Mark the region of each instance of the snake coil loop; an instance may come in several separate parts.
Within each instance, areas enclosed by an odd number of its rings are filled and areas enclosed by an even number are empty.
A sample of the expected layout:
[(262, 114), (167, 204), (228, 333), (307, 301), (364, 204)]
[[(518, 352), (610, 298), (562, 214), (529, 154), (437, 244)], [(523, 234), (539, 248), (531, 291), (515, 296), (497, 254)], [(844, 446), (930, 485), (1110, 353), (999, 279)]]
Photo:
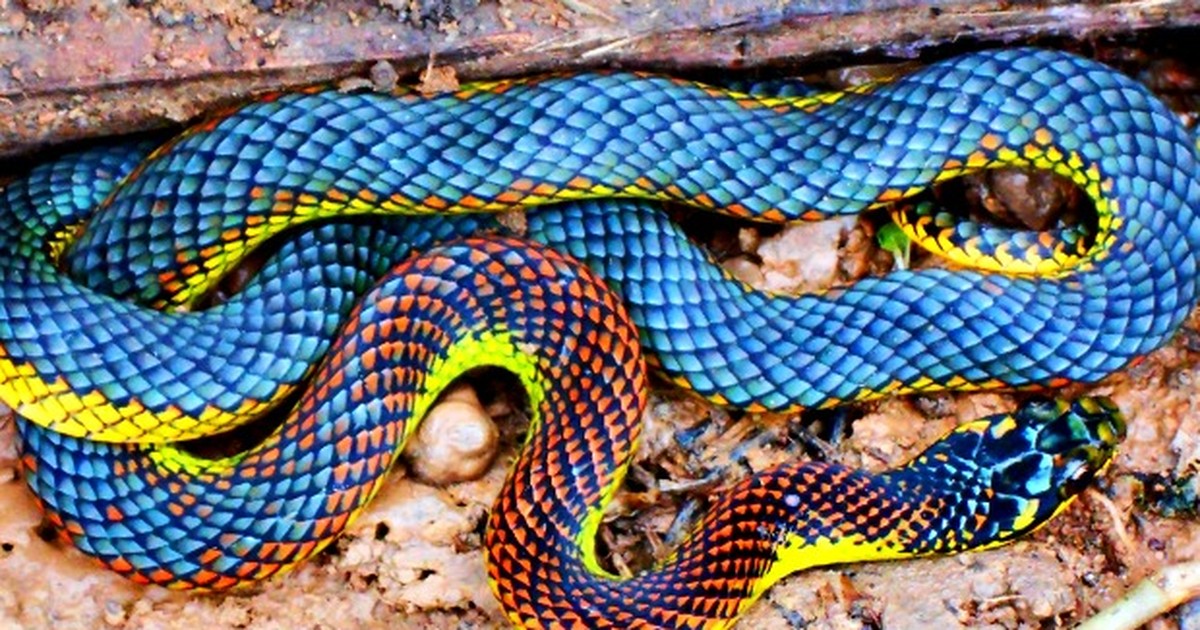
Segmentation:
[[(485, 541), (490, 581), (509, 619), (528, 627), (726, 627), (782, 575), (817, 564), (909, 557), (999, 545), (1046, 522), (1104, 469), (1125, 432), (1120, 412), (1107, 400), (1045, 401), (963, 425), (901, 468), (875, 475), (826, 463), (789, 464), (756, 475), (721, 495), (684, 544), (662, 563), (626, 580), (605, 572), (593, 546), (604, 508), (625, 475), (640, 429), (647, 365), (714, 402), (762, 411), (828, 406), (910, 392), (1041, 387), (1097, 380), (1167, 342), (1197, 301), (1200, 183), (1195, 142), (1166, 108), (1135, 82), (1099, 64), (1058, 52), (1015, 48), (949, 59), (892, 81), (832, 95), (759, 96), (643, 74), (586, 74), (473, 84), (446, 95), (346, 93), (316, 89), (273, 95), (198, 125), (160, 147), (127, 143), (63, 156), (4, 188), (0, 232), (0, 399), (18, 412), (24, 476), (64, 539), (137, 582), (221, 590), (284, 572), (337, 538), (373, 496), (415, 424), (452, 379), (478, 365), (497, 365), (515, 372), (529, 391), (535, 421), (491, 515)], [(1097, 230), (1085, 248), (1072, 232), (1033, 234), (944, 225), (927, 212), (897, 213), (897, 221), (920, 243), (976, 269), (900, 271), (821, 295), (783, 296), (757, 293), (724, 273), (648, 200), (668, 200), (762, 221), (810, 220), (858, 211), (910, 196), (941, 179), (1007, 164), (1049, 169), (1074, 181), (1097, 204)], [(215, 461), (189, 455), (171, 442), (226, 431), (294, 395), (299, 400), (276, 431), (247, 453)], [(211, 309), (194, 308), (201, 294), (255, 246), (303, 224), (241, 292)], [(527, 234), (504, 237), (491, 212), (527, 207)], [(336, 223), (331, 217), (402, 214)]]

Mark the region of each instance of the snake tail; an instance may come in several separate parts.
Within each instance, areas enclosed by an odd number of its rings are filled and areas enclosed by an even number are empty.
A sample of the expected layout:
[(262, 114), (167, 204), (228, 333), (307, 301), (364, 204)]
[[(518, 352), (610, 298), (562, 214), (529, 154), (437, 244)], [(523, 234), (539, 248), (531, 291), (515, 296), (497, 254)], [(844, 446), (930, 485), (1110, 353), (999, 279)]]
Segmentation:
[(875, 475), (828, 463), (789, 464), (756, 475), (720, 498), (676, 553), (659, 566), (625, 581), (602, 569), (594, 547), (595, 532), (636, 448), (646, 388), (645, 366), (634, 328), (618, 296), (585, 266), (544, 246), (502, 237), (477, 237), (440, 246), (395, 268), (360, 304), (291, 416), (260, 447), (222, 462), (202, 460), (161, 445), (109, 445), (41, 431), (22, 421), (25, 476), (64, 535), (86, 552), (133, 579), (176, 587), (228, 588), (280, 572), (320, 550), (342, 532), (373, 494), (419, 419), (453, 378), (486, 363), (513, 370), (527, 389), (534, 418), (525, 445), (492, 511), (485, 543), (490, 581), (509, 618), (519, 625), (722, 627), (728, 625), (773, 583), (791, 571), (826, 563), (899, 558), (993, 546), (1029, 531), (1057, 512), (1107, 464), (1125, 429), (1117, 409), (1103, 400), (1032, 403), (1020, 411), (964, 424), (902, 468)]

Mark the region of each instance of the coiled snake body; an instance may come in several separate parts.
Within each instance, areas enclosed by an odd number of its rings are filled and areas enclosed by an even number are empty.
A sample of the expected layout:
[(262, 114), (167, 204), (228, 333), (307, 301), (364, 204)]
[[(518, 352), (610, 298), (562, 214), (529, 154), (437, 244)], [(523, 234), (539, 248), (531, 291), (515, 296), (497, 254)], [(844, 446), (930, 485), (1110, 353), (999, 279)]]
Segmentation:
[[(619, 485), (637, 439), (646, 383), (639, 337), (650, 365), (717, 403), (772, 410), (819, 406), (914, 391), (1042, 386), (1095, 381), (1166, 342), (1196, 303), (1200, 194), (1195, 144), (1174, 116), (1136, 83), (1096, 63), (1055, 52), (1022, 49), (981, 53), (941, 62), (905, 77), (841, 94), (799, 98), (753, 96), (660, 77), (624, 74), (582, 75), (479, 84), (442, 96), (304, 91), (267, 97), (201, 124), (155, 151), (137, 143), (77, 153), (42, 166), (6, 188), (0, 263), (0, 398), (19, 412), (25, 477), (64, 536), (114, 569), (142, 582), (219, 589), (266, 577), (309, 557), (337, 536), (370, 498), (415, 424), (451, 380), (479, 364), (509, 368), (527, 385), (534, 416), (527, 443), (491, 513), (485, 544), (491, 581), (506, 614), (518, 625), (725, 626), (785, 573), (816, 564), (941, 553), (1000, 544), (1046, 521), (1107, 463), (1124, 430), (1118, 412), (1106, 402), (1046, 403), (962, 426), (904, 468), (877, 476), (824, 464), (789, 465), (733, 487), (665, 563), (624, 582), (602, 571), (592, 544), (604, 505)], [(1029, 234), (897, 210), (896, 221), (919, 242), (958, 261), (1001, 271), (900, 271), (819, 296), (760, 295), (724, 274), (650, 203), (632, 200), (572, 201), (605, 197), (664, 199), (768, 221), (818, 219), (908, 197), (937, 180), (1005, 164), (1052, 169), (1076, 182), (1096, 202), (1097, 228)], [(209, 310), (192, 308), (220, 274), (283, 228), (319, 217), (371, 213), (415, 214), (405, 220), (315, 224), (284, 245), (240, 294)], [(215, 461), (189, 455), (167, 442), (214, 433), (250, 419), (302, 386), (313, 375), (281, 427), (248, 453)], [(497, 235), (488, 212), (530, 205), (526, 241)]]

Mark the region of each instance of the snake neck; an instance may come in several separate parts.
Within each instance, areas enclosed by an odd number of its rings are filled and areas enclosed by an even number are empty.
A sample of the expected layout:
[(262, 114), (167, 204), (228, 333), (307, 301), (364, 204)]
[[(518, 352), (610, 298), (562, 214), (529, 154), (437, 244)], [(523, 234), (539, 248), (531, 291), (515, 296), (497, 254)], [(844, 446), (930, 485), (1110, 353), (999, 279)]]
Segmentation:
[(1076, 492), (1105, 468), (1124, 434), (1123, 421), (1115, 408), (1086, 398), (1071, 405), (1059, 402), (1034, 402), (1012, 415), (1002, 414), (960, 425), (906, 465), (878, 474), (825, 462), (788, 463), (756, 474), (718, 495), (684, 541), (668, 558), (640, 573), (624, 579), (600, 568), (592, 543), (595, 511), (581, 522), (537, 500), (550, 492), (530, 456), (518, 460), (513, 475), (519, 482), (506, 488), (493, 511), (486, 546), (493, 586), (512, 621), (520, 627), (603, 627), (726, 628), (783, 576), (814, 566), (917, 557), (994, 547), (1037, 528), (1068, 505)]
[[(756, 476), (720, 495), (687, 539), (663, 562), (630, 578), (621, 578), (599, 569), (590, 540), (580, 540), (595, 533), (578, 521), (565, 528), (560, 512), (511, 509), (549, 491), (528, 490), (529, 496), (503, 495), (495, 506), (486, 545), (494, 589), (513, 622), (522, 627), (550, 627), (554, 621), (569, 627), (629, 627), (640, 623), (652, 627), (727, 628), (777, 581), (794, 572), (821, 565), (887, 560), (998, 545), (997, 530), (1009, 517), (1003, 502), (987, 498), (987, 478), (959, 474), (959, 480), (945, 484), (930, 478), (931, 470), (916, 468), (875, 476), (834, 464), (813, 462), (781, 466)], [(524, 462), (518, 462), (514, 476), (536, 483)], [(550, 540), (552, 544), (530, 546), (527, 540)], [(989, 505), (996, 507), (993, 518), (985, 518)]]

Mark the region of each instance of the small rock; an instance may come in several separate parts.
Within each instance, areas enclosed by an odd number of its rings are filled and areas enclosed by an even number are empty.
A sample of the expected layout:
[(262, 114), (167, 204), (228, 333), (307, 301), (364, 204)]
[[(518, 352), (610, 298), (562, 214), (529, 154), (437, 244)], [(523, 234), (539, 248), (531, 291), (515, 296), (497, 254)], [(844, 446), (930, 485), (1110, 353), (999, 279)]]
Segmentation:
[(776, 236), (763, 240), (757, 250), (763, 261), (762, 272), (766, 280), (759, 288), (770, 291), (793, 293), (828, 289), (836, 280), (838, 268), (838, 249), (844, 233), (853, 228), (858, 218), (851, 216), (810, 223), (790, 224)]
[(924, 394), (914, 396), (911, 401), (914, 406), (925, 418), (946, 418), (954, 415), (956, 408), (954, 399), (952, 395), (948, 393), (936, 393), (932, 394)]
[(765, 278), (760, 267), (745, 256), (739, 256), (729, 259), (721, 263), (722, 267), (737, 279), (754, 286), (760, 286), (764, 283)]
[(70, 4), (64, 0), (22, 0), (21, 4), (23, 5), (25, 9), (33, 13), (48, 15), (52, 15), (62, 10)]
[(435, 66), (431, 64), (419, 76), (418, 90), (423, 94), (430, 95), (455, 91), (460, 87), (456, 72), (453, 67), (445, 66)]
[(399, 76), (396, 70), (392, 64), (386, 61), (381, 60), (372, 65), (369, 74), (373, 89), (379, 92), (389, 92), (395, 89), (399, 80)]
[(1076, 193), (1075, 187), (1064, 179), (1045, 171), (1029, 171), (1022, 169), (997, 169), (969, 179), (973, 193), (977, 195), (985, 209), (1003, 222), (1017, 225), (1034, 230), (1046, 230), (1054, 227), (1073, 204)]
[(104, 603), (104, 621), (107, 625), (114, 626), (118, 626), (123, 625), (126, 620), (126, 614), (124, 609), (117, 601), (109, 599)]
[(492, 419), (488, 416), (473, 389), (469, 387), (460, 387), (447, 394), (425, 417), (406, 452), (411, 460), (414, 474), (428, 482), (441, 485), (477, 479), (485, 473), (496, 455), (498, 449), (499, 431)]
[(508, 211), (502, 212), (496, 215), (496, 221), (506, 228), (515, 235), (520, 236), (525, 236), (528, 232), (528, 224), (526, 214), (524, 209), (516, 209)]
[(755, 253), (760, 245), (762, 238), (758, 230), (754, 228), (743, 228), (738, 230), (737, 237), (739, 246), (742, 252)]

